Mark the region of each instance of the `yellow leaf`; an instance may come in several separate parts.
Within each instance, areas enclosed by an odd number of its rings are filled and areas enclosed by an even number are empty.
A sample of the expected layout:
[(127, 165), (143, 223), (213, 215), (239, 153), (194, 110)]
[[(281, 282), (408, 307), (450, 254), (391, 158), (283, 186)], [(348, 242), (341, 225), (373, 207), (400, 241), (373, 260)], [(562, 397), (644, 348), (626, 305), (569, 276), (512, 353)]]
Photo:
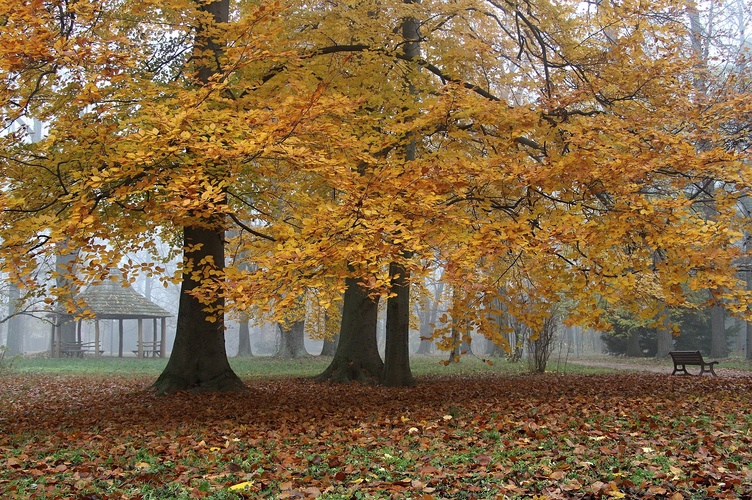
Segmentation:
[(250, 487), (254, 484), (254, 481), (246, 481), (230, 486), (228, 489), (232, 491), (237, 491), (249, 488)]

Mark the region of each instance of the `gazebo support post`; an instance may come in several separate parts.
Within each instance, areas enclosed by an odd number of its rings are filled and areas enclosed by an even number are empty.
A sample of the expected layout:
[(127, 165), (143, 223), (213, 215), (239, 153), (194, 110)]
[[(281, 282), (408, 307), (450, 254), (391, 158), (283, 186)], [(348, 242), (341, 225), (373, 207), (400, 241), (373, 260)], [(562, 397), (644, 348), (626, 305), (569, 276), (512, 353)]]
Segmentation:
[(94, 351), (95, 358), (99, 358), (100, 356), (100, 323), (98, 319), (96, 319), (95, 322), (95, 338), (94, 343), (95, 353)]
[(119, 334), (118, 355), (121, 359), (123, 357), (124, 339), (124, 328), (123, 319), (118, 319)]

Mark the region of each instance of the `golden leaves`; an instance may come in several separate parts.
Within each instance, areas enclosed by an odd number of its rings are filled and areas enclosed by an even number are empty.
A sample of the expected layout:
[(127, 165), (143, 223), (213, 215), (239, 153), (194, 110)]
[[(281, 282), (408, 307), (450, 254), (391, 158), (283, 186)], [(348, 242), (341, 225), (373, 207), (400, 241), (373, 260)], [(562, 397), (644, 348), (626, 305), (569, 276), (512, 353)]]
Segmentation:
[[(443, 266), (452, 289), (464, 294), (467, 327), (490, 331), (482, 312), (496, 297), (531, 324), (539, 323), (551, 303), (566, 299), (580, 308), (573, 316), (596, 324), (603, 309), (597, 304), (662, 300), (674, 305), (687, 304), (686, 290), (713, 287), (735, 311), (743, 311), (743, 284), (733, 275), (743, 253), (736, 245), (744, 229), (735, 202), (749, 193), (749, 153), (727, 148), (729, 137), (738, 141), (745, 131), (728, 132), (728, 123), (743, 122), (751, 102), (745, 92), (730, 92), (699, 103), (688, 92), (694, 63), (675, 48), (684, 27), (667, 19), (657, 23), (649, 13), (654, 4), (608, 5), (586, 18), (573, 4), (531, 3), (541, 33), (547, 33), (549, 66), (498, 25), (519, 21), (513, 11), (492, 10), (476, 1), (403, 3), (348, 2), (328, 5), (243, 4), (238, 20), (212, 32), (227, 43), (214, 78), (198, 87), (179, 49), (181, 35), (190, 35), (197, 12), (183, 2), (138, 1), (117, 6), (78, 1), (73, 7), (82, 28), (68, 39), (53, 31), (53, 20), (36, 4), (13, 3), (0, 13), (12, 29), (0, 39), (0, 75), (5, 83), (2, 100), (38, 98), (39, 116), (48, 120), (48, 137), (37, 145), (15, 145), (10, 160), (3, 160), (3, 261), (19, 263), (17, 247), (30, 248), (44, 236), (54, 242), (69, 238), (91, 255), (100, 250), (94, 240), (105, 239), (122, 253), (147, 245), (148, 237), (162, 231), (169, 236), (185, 225), (226, 227), (228, 215), (245, 226), (231, 246), (238, 260), (254, 262), (255, 273), (189, 263), (185, 272), (206, 283), (205, 298), (217, 292), (239, 307), (292, 306), (292, 299), (311, 289), (329, 306), (350, 262), (375, 293), (389, 293), (385, 264), (400, 261), (418, 280)], [(393, 29), (396, 18), (424, 19), (420, 64), (398, 57), (403, 42)], [(704, 179), (720, 179), (712, 198), (718, 215), (709, 221), (698, 213)], [(43, 73), (53, 60), (61, 66), (57, 80)]]

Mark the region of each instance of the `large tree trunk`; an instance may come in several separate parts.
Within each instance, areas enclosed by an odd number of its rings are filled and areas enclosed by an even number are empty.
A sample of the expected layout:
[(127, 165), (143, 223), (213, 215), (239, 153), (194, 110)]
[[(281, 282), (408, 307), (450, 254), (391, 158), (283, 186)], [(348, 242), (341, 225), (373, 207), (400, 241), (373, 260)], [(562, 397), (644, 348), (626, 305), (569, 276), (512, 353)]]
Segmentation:
[(287, 359), (305, 357), (309, 355), (305, 347), (304, 336), (304, 330), (305, 324), (304, 320), (297, 320), (288, 325), (282, 323), (278, 323), (280, 334), (280, 341), (279, 348), (276, 355), (278, 357)]
[(710, 354), (712, 358), (724, 358), (728, 357), (728, 348), (725, 327), (724, 311), (722, 307), (716, 305), (711, 308), (711, 352)]
[[(212, 271), (221, 273), (225, 265), (224, 238), (224, 223), (218, 216), (208, 216), (201, 225), (183, 227), (184, 263), (188, 264), (181, 286), (175, 341), (168, 364), (153, 386), (159, 394), (163, 394), (181, 390), (208, 391), (242, 391), (246, 388), (229, 365), (226, 352), (224, 330), (224, 300), (218, 293), (210, 304), (203, 304), (191, 295), (191, 291), (199, 287), (201, 282), (194, 280), (190, 267), (196, 267), (198, 276), (212, 276)], [(218, 70), (218, 63), (222, 49), (212, 35), (213, 27), (198, 26), (194, 52), (198, 59), (197, 75), (200, 82), (206, 85)], [(200, 6), (200, 10), (210, 15), (214, 23), (226, 23), (229, 19), (229, 0), (219, 0)], [(207, 308), (215, 312), (213, 317)], [(206, 56), (213, 53), (213, 58)]]
[(241, 316), (239, 324), (239, 339), (237, 357), (252, 357), (253, 355), (250, 336), (249, 319), (245, 316)]
[(384, 369), (381, 380), (382, 384), (393, 387), (406, 386), (412, 386), (415, 382), (410, 369), (409, 348), (409, 326), (410, 308), (409, 293), (410, 293), (408, 272), (405, 267), (394, 262), (389, 267), (392, 295), (387, 301), (386, 338)]
[[(217, 296), (211, 304), (203, 304), (189, 293), (201, 284), (193, 279), (190, 272), (185, 272), (181, 287), (175, 340), (170, 358), (166, 367), (153, 386), (161, 394), (182, 390), (209, 391), (242, 391), (246, 388), (229, 365), (225, 345), (223, 307), (225, 302), (221, 296)], [(185, 227), (184, 232), (184, 248), (189, 249), (185, 251), (184, 259), (196, 265), (210, 266), (209, 262), (216, 262), (216, 268), (221, 269), (224, 265), (224, 239), (222, 230), (191, 227)], [(207, 306), (220, 311), (213, 319), (206, 310)]]
[(329, 380), (339, 382), (378, 380), (383, 371), (383, 361), (379, 355), (376, 338), (378, 307), (378, 299), (370, 298), (367, 290), (354, 278), (347, 278), (339, 337), (339, 341), (335, 355), (327, 369), (315, 379), (319, 381)]
[[(393, 295), (387, 301), (386, 337), (385, 341), (384, 362), (384, 371), (381, 378), (382, 384), (393, 387), (412, 386), (415, 382), (411, 373), (409, 356), (410, 281), (407, 268), (396, 262), (392, 262), (389, 266), (390, 288)], [(420, 56), (420, 41), (419, 24), (416, 19), (410, 17), (404, 19), (402, 23), (402, 34), (405, 41), (403, 48), (403, 52), (407, 60), (413, 60)], [(414, 139), (407, 144), (405, 154), (405, 161), (410, 162), (416, 159), (417, 144)], [(402, 255), (407, 259), (412, 258), (412, 252), (403, 249)], [(409, 87), (413, 90), (412, 84), (408, 81)], [(414, 0), (405, 0), (408, 4)]]

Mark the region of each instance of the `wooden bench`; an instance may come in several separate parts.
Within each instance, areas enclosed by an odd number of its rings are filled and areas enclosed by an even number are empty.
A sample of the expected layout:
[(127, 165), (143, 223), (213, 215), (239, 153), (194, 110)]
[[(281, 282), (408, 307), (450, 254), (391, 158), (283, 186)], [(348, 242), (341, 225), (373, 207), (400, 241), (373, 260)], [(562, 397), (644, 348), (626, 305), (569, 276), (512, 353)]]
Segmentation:
[[(142, 352), (144, 357), (161, 357), (161, 341), (146, 341), (142, 343)], [(138, 356), (139, 350), (133, 350), (132, 352)]]
[(714, 370), (714, 366), (719, 361), (705, 362), (700, 351), (671, 351), (670, 354), (673, 360), (674, 368), (672, 375), (676, 374), (678, 372), (682, 372), (687, 375), (692, 375), (687, 371), (686, 366), (688, 365), (701, 367), (700, 375), (704, 374), (706, 371), (710, 373), (714, 376), (717, 376)]

